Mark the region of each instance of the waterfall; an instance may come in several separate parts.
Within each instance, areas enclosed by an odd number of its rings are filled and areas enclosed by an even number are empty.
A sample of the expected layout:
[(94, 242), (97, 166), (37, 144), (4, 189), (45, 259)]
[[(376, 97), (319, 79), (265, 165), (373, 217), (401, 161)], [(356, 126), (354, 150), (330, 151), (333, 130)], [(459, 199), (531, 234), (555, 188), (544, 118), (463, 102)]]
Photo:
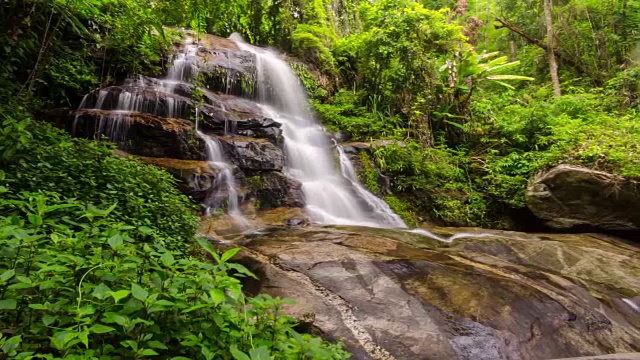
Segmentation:
[[(100, 90), (92, 102), (92, 95), (85, 95), (78, 109), (97, 111), (94, 138), (98, 139), (104, 135), (112, 142), (124, 143), (131, 120), (130, 115), (137, 113), (145, 113), (167, 118), (189, 118), (190, 112), (188, 100), (176, 94), (177, 86), (191, 83), (199, 73), (198, 51), (199, 47), (197, 40), (190, 36), (185, 36), (183, 52), (177, 53), (164, 79), (153, 79), (140, 76), (127, 79), (122, 87), (118, 89), (117, 98), (114, 97), (114, 93), (106, 90)], [(197, 135), (204, 141), (207, 160), (211, 167), (217, 170), (214, 182), (204, 201), (205, 212), (208, 217), (214, 210), (226, 207), (229, 215), (240, 228), (245, 229), (250, 227), (248, 220), (240, 213), (238, 187), (233, 173), (234, 167), (226, 160), (221, 146), (217, 139), (200, 132), (196, 105), (196, 119), (195, 128)], [(75, 118), (72, 130), (75, 134), (81, 116), (79, 111)], [(225, 135), (228, 130), (234, 130), (234, 124), (225, 124)]]
[(239, 207), (239, 195), (237, 190), (237, 186), (233, 172), (233, 168), (226, 160), (221, 146), (217, 139), (210, 137), (196, 129), (198, 135), (205, 143), (205, 148), (207, 160), (212, 167), (218, 170), (212, 190), (207, 195), (204, 204), (206, 208), (206, 215), (210, 217), (212, 209), (221, 208), (227, 203), (227, 212), (239, 227), (246, 229), (250, 227), (250, 223), (242, 214)]
[[(330, 150), (331, 146), (329, 139), (324, 130), (315, 120), (306, 97), (306, 92), (288, 64), (280, 59), (276, 53), (249, 45), (243, 41), (239, 35), (234, 34), (230, 37), (241, 49), (253, 53), (256, 59), (257, 85), (259, 99), (267, 114), (282, 125), (288, 173), (302, 183), (302, 189), (305, 197), (307, 210), (314, 221), (324, 224), (351, 225), (359, 225), (375, 227), (406, 227), (402, 221), (380, 200), (364, 189), (358, 182), (355, 176), (347, 177), (337, 170)], [(350, 163), (346, 157), (341, 162)]]

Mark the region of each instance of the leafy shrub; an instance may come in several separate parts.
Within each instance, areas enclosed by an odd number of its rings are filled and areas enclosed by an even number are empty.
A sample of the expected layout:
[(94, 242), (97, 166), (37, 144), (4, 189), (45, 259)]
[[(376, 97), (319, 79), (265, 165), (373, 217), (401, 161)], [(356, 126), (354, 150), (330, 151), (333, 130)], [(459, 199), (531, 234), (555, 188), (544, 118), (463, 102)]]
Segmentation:
[(428, 214), (429, 220), (442, 222), (447, 225), (466, 226), (481, 226), (485, 224), (485, 218), (488, 211), (488, 206), (483, 197), (474, 187), (467, 175), (465, 159), (444, 149), (424, 148), (412, 141), (405, 146), (394, 145), (377, 148), (374, 152), (375, 160), (384, 173), (392, 178), (392, 188), (396, 194), (412, 194), (401, 197), (412, 205), (408, 207), (420, 214)]
[(0, 168), (4, 169), (8, 186), (14, 194), (20, 191), (46, 191), (57, 192), (66, 199), (76, 199), (81, 202), (107, 207), (114, 203), (119, 204), (109, 217), (141, 230), (150, 238), (164, 241), (166, 246), (185, 249), (185, 244), (194, 234), (197, 222), (190, 200), (175, 189), (173, 177), (160, 169), (114, 155), (111, 147), (103, 143), (73, 138), (48, 124), (25, 120), (8, 119), (3, 122), (0, 131)]
[(241, 265), (226, 262), (240, 250), (236, 248), (219, 255), (205, 239), (198, 240), (204, 249), (216, 262), (210, 263), (169, 250), (158, 243), (145, 243), (134, 227), (113, 219), (110, 215), (118, 206), (102, 209), (73, 200), (65, 200), (57, 193), (20, 193), (11, 200), (0, 198), (0, 286), (0, 357), (14, 359), (137, 359), (153, 357), (160, 359), (345, 359), (349, 356), (340, 347), (293, 331), (295, 322), (280, 311), (283, 301), (264, 295), (249, 299), (243, 295), (240, 281), (228, 273), (234, 272), (239, 276), (254, 276)]
[(329, 48), (336, 40), (336, 36), (333, 32), (331, 27), (327, 27), (307, 24), (298, 24), (291, 36), (293, 45), (294, 53), (303, 60), (314, 64), (324, 71), (331, 72), (335, 72), (335, 61)]
[(332, 131), (345, 131), (352, 135), (354, 140), (368, 140), (372, 138), (382, 138), (394, 136), (399, 120), (394, 117), (388, 117), (381, 114), (369, 111), (366, 107), (359, 105), (359, 97), (361, 94), (351, 91), (342, 89), (335, 94), (327, 103), (321, 103), (316, 101), (312, 102), (314, 109), (325, 126)]

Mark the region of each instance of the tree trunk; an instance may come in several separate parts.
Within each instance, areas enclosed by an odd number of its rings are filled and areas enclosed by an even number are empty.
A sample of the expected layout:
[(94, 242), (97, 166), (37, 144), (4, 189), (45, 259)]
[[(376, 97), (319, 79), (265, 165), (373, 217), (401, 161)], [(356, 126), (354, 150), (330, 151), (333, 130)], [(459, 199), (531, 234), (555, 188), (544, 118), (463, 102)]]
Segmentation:
[(552, 0), (543, 0), (543, 4), (547, 34), (547, 49), (548, 59), (551, 77), (553, 86), (554, 94), (558, 98), (561, 94), (561, 90), (560, 83), (558, 75), (558, 67), (555, 54), (555, 42), (553, 30), (552, 9)]

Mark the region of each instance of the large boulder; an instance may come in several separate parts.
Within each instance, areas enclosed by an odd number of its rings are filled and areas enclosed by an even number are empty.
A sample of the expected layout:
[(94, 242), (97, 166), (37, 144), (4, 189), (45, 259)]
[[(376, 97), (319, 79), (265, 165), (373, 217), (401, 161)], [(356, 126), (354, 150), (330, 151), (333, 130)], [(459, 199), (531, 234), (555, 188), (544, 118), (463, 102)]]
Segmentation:
[(558, 228), (569, 228), (577, 226), (586, 226), (609, 230), (640, 230), (640, 189), (637, 183), (624, 177), (581, 167), (566, 165), (559, 165), (548, 171), (538, 174), (531, 182), (526, 195), (527, 206), (538, 217), (547, 221), (550, 226)]
[[(246, 248), (238, 260), (252, 269), (261, 280), (247, 282), (247, 289), (293, 299), (298, 302), (284, 310), (301, 319), (305, 328), (329, 339), (342, 339), (357, 359), (532, 360), (632, 352), (640, 348), (640, 265), (638, 248), (607, 236), (554, 234), (542, 235), (493, 231), (484, 234), (477, 230), (431, 229), (441, 237), (458, 236), (452, 243), (441, 242), (427, 236), (400, 230), (386, 230), (351, 227), (316, 227), (296, 228), (277, 227), (233, 239)], [(232, 242), (221, 246), (238, 246)]]
[(302, 185), (299, 181), (288, 176), (280, 172), (271, 171), (267, 171), (251, 177), (247, 180), (254, 189), (257, 202), (257, 207), (261, 209), (273, 209), (283, 207), (305, 207), (304, 196), (302, 189)]
[(285, 162), (283, 150), (278, 147), (267, 140), (254, 138), (235, 136), (218, 137), (223, 147), (225, 153), (230, 161), (241, 169), (246, 170), (282, 170)]

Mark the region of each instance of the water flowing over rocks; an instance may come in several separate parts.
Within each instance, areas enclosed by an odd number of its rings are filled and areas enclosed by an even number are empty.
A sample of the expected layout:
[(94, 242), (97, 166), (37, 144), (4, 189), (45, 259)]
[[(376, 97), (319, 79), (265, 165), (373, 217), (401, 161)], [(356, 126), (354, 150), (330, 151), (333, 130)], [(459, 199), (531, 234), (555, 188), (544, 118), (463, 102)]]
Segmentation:
[[(330, 339), (342, 338), (356, 359), (403, 359), (534, 360), (633, 352), (640, 349), (640, 254), (638, 247), (604, 235), (527, 234), (511, 232), (489, 231), (489, 235), (477, 238), (460, 238), (451, 243), (439, 242), (424, 236), (403, 231), (352, 227), (317, 227), (287, 228), (282, 226), (239, 237), (235, 236), (219, 246), (243, 245), (246, 249), (241, 260), (258, 274), (261, 280), (246, 284), (252, 291), (293, 298), (298, 302), (285, 310), (306, 322), (307, 328)], [(430, 230), (441, 236), (449, 236), (463, 230), (437, 228)], [(462, 229), (472, 234), (480, 230)]]
[[(47, 114), (48, 119), (77, 136), (116, 143), (121, 152), (165, 169), (176, 177), (178, 187), (197, 202), (226, 206), (231, 195), (247, 205), (257, 204), (265, 209), (281, 207), (303, 207), (304, 201), (300, 183), (284, 174), (285, 163), (281, 125), (266, 114), (261, 106), (253, 100), (255, 89), (255, 56), (251, 52), (240, 50), (232, 40), (204, 34), (198, 43), (193, 38), (194, 34), (185, 31), (186, 40), (174, 43), (175, 58), (164, 79), (138, 75), (86, 95), (77, 110), (71, 111), (60, 109)], [(212, 162), (207, 150), (211, 141), (221, 147), (221, 157), (230, 164)], [(223, 184), (232, 180), (233, 189)], [(201, 79), (196, 83), (195, 76), (199, 74)]]
[(578, 226), (588, 226), (608, 230), (640, 230), (640, 186), (632, 181), (621, 176), (570, 165), (560, 165), (535, 177), (528, 188), (527, 195), (527, 205), (536, 216), (547, 221), (550, 226), (558, 228), (570, 228)]

